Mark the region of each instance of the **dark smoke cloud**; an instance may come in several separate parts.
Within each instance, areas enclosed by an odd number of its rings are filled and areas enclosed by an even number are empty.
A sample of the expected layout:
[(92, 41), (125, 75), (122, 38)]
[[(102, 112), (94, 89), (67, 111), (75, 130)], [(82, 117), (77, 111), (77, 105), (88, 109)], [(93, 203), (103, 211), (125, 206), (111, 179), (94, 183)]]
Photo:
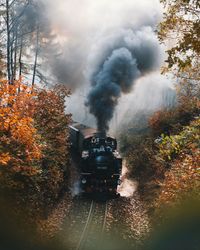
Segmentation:
[(92, 87), (89, 93), (86, 105), (89, 106), (89, 110), (96, 118), (99, 131), (106, 132), (109, 128), (109, 123), (113, 117), (114, 111), (120, 97), (123, 94), (129, 93), (137, 79), (159, 67), (160, 61), (160, 48), (157, 39), (151, 27), (144, 27), (135, 32), (129, 29), (122, 32), (122, 36), (118, 38), (118, 41), (113, 41), (116, 47), (104, 53), (105, 59), (101, 58), (101, 60), (91, 77)]
[[(89, 121), (89, 125), (93, 126), (95, 121), (93, 114), (96, 118), (99, 129), (106, 131), (113, 116), (114, 111), (119, 99), (122, 95), (130, 92), (135, 82), (142, 82), (141, 77), (145, 75), (149, 80), (149, 85), (152, 82), (151, 77), (146, 76), (150, 72), (156, 70), (160, 64), (161, 56), (161, 51), (156, 36), (153, 31), (161, 18), (162, 9), (159, 0), (143, 0), (139, 1), (133, 0), (125, 0), (121, 1), (111, 0), (107, 1), (103, 0), (59, 0), (55, 1), (49, 0), (31, 0), (25, 10), (22, 19), (23, 29), (22, 33), (27, 33), (36, 28), (39, 24), (39, 50), (37, 72), (39, 77), (37, 78), (38, 82), (42, 78), (44, 82), (50, 84), (61, 83), (65, 84), (72, 90), (74, 99), (72, 100), (71, 111), (76, 119), (85, 123)], [(29, 55), (31, 50), (33, 59), (36, 49), (36, 31), (29, 37), (24, 38), (29, 39), (27, 51)], [(20, 13), (24, 9), (25, 1), (17, 1), (17, 12)], [(89, 92), (86, 109), (84, 106), (85, 94)], [(163, 88), (161, 83), (156, 90), (157, 96)], [(141, 85), (141, 90), (145, 97), (148, 91), (143, 90)], [(24, 61), (29, 60), (26, 57), (26, 52), (24, 47)], [(129, 99), (128, 105), (136, 104)], [(92, 114), (87, 114), (89, 108)], [(92, 87), (89, 93), (91, 81)]]

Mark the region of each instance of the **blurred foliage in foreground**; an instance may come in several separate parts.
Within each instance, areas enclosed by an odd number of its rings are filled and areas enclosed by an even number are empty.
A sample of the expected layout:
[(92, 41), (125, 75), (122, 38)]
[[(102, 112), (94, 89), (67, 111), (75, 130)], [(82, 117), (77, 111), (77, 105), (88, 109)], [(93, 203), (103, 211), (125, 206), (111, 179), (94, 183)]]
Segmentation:
[[(195, 250), (200, 249), (200, 237), (199, 239), (200, 231), (199, 227), (200, 223), (200, 216), (199, 212), (200, 208), (200, 202), (194, 199), (190, 198), (172, 208), (167, 207), (167, 209), (163, 209), (164, 213), (161, 218), (160, 215), (155, 222), (157, 222), (152, 233), (150, 238), (146, 242), (147, 247), (143, 249), (148, 250), (167, 250), (171, 249), (182, 250)], [(166, 218), (163, 222), (163, 220), (159, 221), (161, 219)]]

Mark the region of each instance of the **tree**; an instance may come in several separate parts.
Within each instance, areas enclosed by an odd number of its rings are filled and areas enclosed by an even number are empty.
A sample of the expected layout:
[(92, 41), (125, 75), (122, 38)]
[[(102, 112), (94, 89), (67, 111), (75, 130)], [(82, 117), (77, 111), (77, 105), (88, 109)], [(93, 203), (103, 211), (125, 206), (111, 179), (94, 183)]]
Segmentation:
[(51, 89), (40, 89), (35, 86), (33, 87), (21, 81), (15, 81), (11, 85), (8, 80), (1, 80), (0, 83), (0, 190), (7, 195), (8, 191), (17, 202), (21, 204), (26, 204), (29, 211), (34, 212), (38, 215), (40, 210), (40, 215), (44, 213), (49, 207), (53, 206), (58, 198), (66, 188), (68, 184), (69, 162), (69, 146), (68, 125), (70, 121), (70, 115), (65, 114), (65, 98), (69, 95), (69, 91), (63, 86), (56, 86)]
[(3, 58), (3, 54), (2, 47), (3, 47), (1, 43), (0, 45), (0, 79), (4, 77), (5, 73), (4, 71), (5, 67), (5, 64)]
[[(32, 70), (32, 85), (34, 85), (37, 69), (38, 64), (39, 46), (39, 42), (41, 39), (41, 31), (39, 27), (39, 22), (42, 20), (39, 20), (39, 9), (37, 1), (23, 0), (2, 0), (0, 6), (1, 26), (1, 30), (2, 38), (1, 42), (6, 45), (4, 48), (4, 52), (6, 60), (7, 70), (7, 77), (11, 84), (17, 77), (17, 72), (20, 79), (22, 74), (29, 74), (30, 76)], [(31, 13), (31, 19), (29, 16)]]
[[(169, 0), (167, 1), (161, 0), (166, 10), (164, 14), (164, 20), (160, 23), (159, 32), (158, 34), (161, 41), (164, 42), (169, 41), (172, 45), (168, 51), (168, 60), (167, 58), (168, 67), (171, 68), (176, 67), (177, 70), (182, 71), (188, 67), (192, 67), (194, 71), (193, 76), (196, 80), (200, 80), (199, 75), (197, 70), (199, 67), (200, 45), (200, 2), (197, 0)], [(188, 77), (191, 79), (193, 77)]]
[(46, 146), (43, 152), (43, 156), (41, 164), (42, 167), (46, 173), (46, 177), (48, 177), (48, 182), (45, 181), (43, 185), (47, 187), (45, 193), (44, 193), (46, 204), (52, 204), (52, 201), (59, 196), (61, 189), (67, 186), (67, 181), (69, 170), (69, 151), (68, 124), (69, 124), (71, 115), (65, 115), (65, 98), (70, 94), (66, 87), (57, 85), (50, 90), (43, 89), (38, 91), (37, 99), (35, 103), (35, 112), (34, 116), (35, 122), (36, 127), (44, 142)]
[[(24, 178), (23, 176), (31, 177), (40, 173), (39, 163), (42, 157), (42, 153), (43, 145), (35, 127), (33, 118), (34, 108), (33, 104), (35, 93), (31, 93), (30, 88), (18, 81), (15, 81), (13, 85), (10, 85), (8, 81), (1, 81), (0, 84), (0, 155), (1, 188), (2, 186), (2, 182), (8, 187), (24, 185), (28, 183), (28, 178)], [(25, 181), (24, 183), (19, 180), (23, 178)]]
[(199, 151), (200, 119), (198, 118), (191, 122), (189, 126), (185, 126), (182, 131), (175, 135), (171, 136), (162, 136), (162, 140), (159, 146), (159, 151), (158, 155), (159, 157), (165, 165), (170, 164), (170, 168), (165, 174), (165, 179), (162, 185), (160, 194), (157, 200), (157, 206), (161, 206), (165, 204), (174, 203), (179, 201), (187, 196), (187, 198), (191, 198), (192, 194), (199, 197), (199, 187), (200, 189), (199, 175), (200, 153)]

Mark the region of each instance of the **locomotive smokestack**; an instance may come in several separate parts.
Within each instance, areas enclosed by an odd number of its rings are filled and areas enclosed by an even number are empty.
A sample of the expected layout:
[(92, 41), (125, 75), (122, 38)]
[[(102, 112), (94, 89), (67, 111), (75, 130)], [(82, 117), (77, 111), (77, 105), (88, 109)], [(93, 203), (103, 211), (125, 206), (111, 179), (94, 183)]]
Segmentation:
[(135, 32), (131, 30), (123, 30), (121, 37), (117, 39), (119, 40), (112, 43), (116, 45), (109, 51), (108, 51), (101, 63), (91, 77), (91, 83), (92, 87), (89, 93), (86, 105), (88, 105), (91, 113), (96, 117), (98, 130), (103, 133), (107, 132), (109, 128), (109, 123), (113, 117), (114, 111), (120, 97), (123, 94), (129, 93), (137, 79), (159, 67), (160, 61), (160, 48), (156, 37), (151, 27), (144, 27)]
[(106, 131), (97, 131), (96, 136), (100, 138), (106, 138)]

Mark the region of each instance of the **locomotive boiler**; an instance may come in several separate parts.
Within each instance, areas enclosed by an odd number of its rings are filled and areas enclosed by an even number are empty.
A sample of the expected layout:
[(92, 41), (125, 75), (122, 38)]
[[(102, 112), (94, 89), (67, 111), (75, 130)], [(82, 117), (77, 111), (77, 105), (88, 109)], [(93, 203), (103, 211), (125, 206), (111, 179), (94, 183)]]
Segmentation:
[(72, 147), (75, 151), (77, 156), (80, 160), (79, 161), (80, 177), (81, 189), (83, 193), (102, 193), (117, 194), (117, 186), (120, 185), (120, 178), (122, 167), (122, 159), (120, 155), (117, 150), (117, 140), (114, 138), (109, 136), (102, 133), (99, 133), (94, 129), (79, 123), (75, 122), (69, 126), (70, 138), (71, 143)]

